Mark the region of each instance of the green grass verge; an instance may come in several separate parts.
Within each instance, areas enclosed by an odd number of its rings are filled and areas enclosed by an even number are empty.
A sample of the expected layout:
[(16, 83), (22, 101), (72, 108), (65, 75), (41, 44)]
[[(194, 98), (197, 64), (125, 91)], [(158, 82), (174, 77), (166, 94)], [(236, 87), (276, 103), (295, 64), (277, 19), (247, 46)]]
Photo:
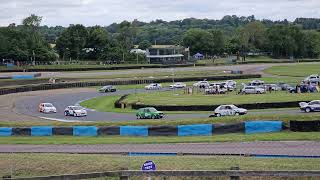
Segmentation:
[(205, 143), (228, 142), (241, 142), (264, 141), (297, 141), (301, 140), (306, 141), (320, 141), (320, 132), (296, 132), (282, 131), (284, 132), (272, 133), (250, 134), (236, 133), (220, 135), (206, 136), (197, 136), (181, 137), (177, 136), (165, 137), (129, 137), (117, 136), (95, 137), (81, 137), (65, 136), (43, 137), (21, 137), (17, 136), (9, 137), (0, 137), (0, 144), (17, 144), (46, 145), (53, 144), (60, 145), (67, 144), (72, 145), (81, 144), (85, 145), (89, 144), (93, 145), (94, 144), (150, 144), (173, 143)]
[(274, 66), (265, 70), (266, 73), (277, 75), (285, 76), (289, 76), (304, 77), (308, 76), (312, 74), (320, 74), (320, 63), (314, 63), (310, 64), (297, 64), (285, 66)]
[(292, 120), (308, 121), (309, 120), (320, 120), (320, 113), (316, 113), (308, 114), (302, 113), (298, 115), (282, 114), (274, 114), (260, 114), (262, 115), (250, 114), (236, 117), (236, 116), (225, 117), (213, 118), (203, 118), (191, 119), (169, 120), (144, 120), (122, 121), (115, 122), (109, 121), (83, 122), (72, 122), (72, 123), (52, 121), (39, 121), (35, 122), (27, 121), (19, 122), (21, 121), (0, 121), (0, 127), (20, 127), (43, 126), (67, 126), (65, 127), (74, 126), (130, 126), (128, 125), (137, 126), (147, 126), (170, 125), (174, 126), (178, 125), (199, 124), (207, 124), (230, 123), (235, 123), (247, 121), (262, 120), (282, 120), (285, 124), (289, 125), (289, 121)]
[[(268, 159), (260, 158), (260, 159), (248, 157), (234, 157), (226, 156), (222, 157), (216, 156), (197, 156), (153, 157), (131, 157), (116, 155), (90, 154), (27, 154), (23, 153), (21, 154), (0, 154), (0, 177), (13, 173), (13, 177), (47, 176), (49, 175), (66, 174), (72, 174), (94, 172), (100, 172), (125, 169), (134, 170), (140, 170), (142, 164), (147, 160), (153, 160), (157, 166), (157, 170), (228, 170), (234, 166), (239, 166), (241, 170), (320, 170), (320, 159), (291, 159), (283, 158), (279, 159), (267, 158)], [(133, 177), (129, 179), (142, 179), (142, 178)], [(181, 177), (178, 179), (186, 179), (185, 177)]]

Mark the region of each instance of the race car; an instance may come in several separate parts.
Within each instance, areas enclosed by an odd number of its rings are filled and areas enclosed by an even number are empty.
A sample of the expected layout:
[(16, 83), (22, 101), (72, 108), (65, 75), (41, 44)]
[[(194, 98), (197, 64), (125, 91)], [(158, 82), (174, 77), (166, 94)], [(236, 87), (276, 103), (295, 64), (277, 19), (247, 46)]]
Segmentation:
[(304, 102), (300, 102), (299, 105), (301, 110), (305, 112), (310, 113), (308, 112), (320, 111), (320, 100), (314, 100), (308, 103)]
[(247, 114), (247, 109), (239, 108), (237, 106), (233, 105), (221, 105), (214, 110), (214, 114), (213, 114), (208, 117), (213, 117), (230, 116), (234, 116), (243, 115)]
[(87, 116), (87, 112), (83, 107), (77, 106), (68, 106), (64, 111), (64, 115), (67, 116), (73, 116), (77, 117), (82, 116)]
[(55, 113), (57, 112), (56, 108), (50, 103), (40, 103), (39, 106), (39, 112), (46, 113), (51, 113), (49, 112)]
[(174, 89), (175, 87), (175, 89), (180, 88), (185, 88), (186, 86), (186, 84), (181, 82), (178, 82), (172, 85), (170, 85), (170, 89)]
[(116, 92), (116, 87), (111, 85), (106, 85), (108, 86), (104, 86), (98, 90), (100, 91), (98, 92), (105, 92), (103, 93), (112, 92)]
[(161, 89), (162, 88), (161, 84), (155, 83), (153, 83), (144, 87), (146, 88), (144, 89), (148, 90), (152, 90)]
[(156, 108), (151, 107), (147, 107), (145, 108), (141, 108), (137, 111), (136, 115), (137, 119), (162, 119), (164, 117), (164, 113), (155, 109)]

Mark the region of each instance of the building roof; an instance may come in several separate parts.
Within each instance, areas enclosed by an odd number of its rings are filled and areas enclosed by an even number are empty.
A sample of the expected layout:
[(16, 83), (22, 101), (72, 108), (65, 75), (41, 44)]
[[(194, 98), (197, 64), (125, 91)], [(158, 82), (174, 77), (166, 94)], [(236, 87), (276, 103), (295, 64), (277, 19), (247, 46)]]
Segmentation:
[(171, 45), (153, 45), (149, 48), (161, 49), (172, 48), (183, 48), (181, 46)]
[(178, 57), (182, 57), (185, 55), (179, 54), (175, 54), (173, 55), (148, 55), (145, 57), (150, 58), (167, 58)]

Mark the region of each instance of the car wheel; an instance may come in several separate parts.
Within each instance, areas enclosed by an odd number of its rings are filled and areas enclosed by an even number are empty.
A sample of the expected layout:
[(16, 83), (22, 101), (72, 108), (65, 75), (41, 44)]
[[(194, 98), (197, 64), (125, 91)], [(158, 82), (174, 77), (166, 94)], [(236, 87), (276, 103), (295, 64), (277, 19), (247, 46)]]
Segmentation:
[(77, 115), (74, 111), (73, 113), (73, 116), (76, 117), (77, 117)]
[(311, 110), (308, 106), (305, 110), (306, 114), (307, 113), (311, 112)]
[(222, 114), (218, 113), (217, 112), (216, 117), (221, 117), (221, 115)]
[(237, 112), (234, 114), (237, 116), (241, 115)]
[(141, 118), (138, 114), (137, 117), (136, 115), (137, 119), (141, 119)]
[(65, 111), (64, 114), (66, 116), (68, 116), (69, 113)]
[(156, 119), (156, 116), (151, 116), (151, 119)]

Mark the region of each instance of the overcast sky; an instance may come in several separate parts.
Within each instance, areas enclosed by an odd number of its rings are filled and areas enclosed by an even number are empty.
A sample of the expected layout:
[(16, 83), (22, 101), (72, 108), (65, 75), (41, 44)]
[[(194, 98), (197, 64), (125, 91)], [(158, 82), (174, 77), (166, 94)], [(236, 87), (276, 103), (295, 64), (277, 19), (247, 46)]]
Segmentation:
[(0, 26), (6, 26), (11, 23), (21, 24), (22, 19), (28, 16), (32, 13), (43, 17), (42, 25), (46, 25), (53, 26), (58, 25), (67, 26), (70, 24), (83, 24), (87, 26), (98, 25), (108, 25), (114, 22), (120, 22), (124, 20), (131, 21), (135, 19), (146, 22), (157, 19), (162, 19), (167, 21), (174, 20), (178, 20), (191, 17), (199, 18), (220, 19), (225, 15), (232, 15), (245, 16), (254, 15), (258, 19), (263, 19), (280, 20), (287, 19), (292, 21), (297, 17), (309, 17), (320, 18), (320, 0), (111, 0), (21, 0), (0, 0)]

